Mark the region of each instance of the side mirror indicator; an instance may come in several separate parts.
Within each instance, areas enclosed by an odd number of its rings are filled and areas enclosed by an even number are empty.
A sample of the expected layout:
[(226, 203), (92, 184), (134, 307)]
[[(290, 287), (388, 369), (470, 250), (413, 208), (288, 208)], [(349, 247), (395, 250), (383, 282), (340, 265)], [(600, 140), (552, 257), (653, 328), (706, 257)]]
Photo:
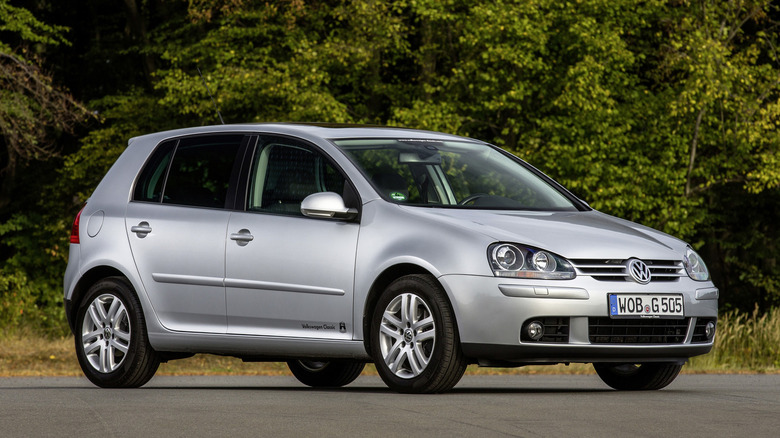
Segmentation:
[(307, 196), (301, 203), (301, 211), (304, 216), (315, 218), (325, 218), (347, 220), (354, 219), (358, 214), (358, 210), (354, 208), (347, 208), (341, 196), (333, 192), (319, 192)]

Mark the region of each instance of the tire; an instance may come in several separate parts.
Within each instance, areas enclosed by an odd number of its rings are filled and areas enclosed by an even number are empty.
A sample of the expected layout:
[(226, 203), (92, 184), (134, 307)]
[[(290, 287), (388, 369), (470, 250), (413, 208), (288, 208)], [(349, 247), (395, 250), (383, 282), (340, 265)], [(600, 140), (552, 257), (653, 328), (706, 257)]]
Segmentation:
[(332, 361), (328, 362), (322, 361), (296, 360), (287, 362), (288, 367), (295, 377), (302, 383), (311, 387), (342, 387), (354, 381), (361, 373), (365, 365), (361, 362), (339, 361)]
[(461, 349), (455, 317), (445, 294), (441, 287), (433, 277), (426, 275), (408, 275), (395, 280), (382, 293), (373, 312), (371, 323), (371, 354), (375, 362), (377, 371), (389, 388), (402, 393), (438, 393), (448, 391), (456, 385), (465, 372), (467, 362)]
[(80, 303), (75, 326), (75, 344), (78, 361), (86, 377), (97, 386), (105, 388), (130, 388), (142, 386), (153, 377), (160, 363), (160, 359), (149, 343), (144, 319), (139, 301), (129, 284), (121, 277), (112, 277), (101, 280), (90, 288)]
[(618, 364), (602, 363), (594, 363), (594, 369), (602, 380), (609, 386), (617, 390), (627, 390), (631, 391), (642, 390), (656, 390), (661, 389), (667, 386), (675, 380), (682, 368), (683, 364), (669, 363)]

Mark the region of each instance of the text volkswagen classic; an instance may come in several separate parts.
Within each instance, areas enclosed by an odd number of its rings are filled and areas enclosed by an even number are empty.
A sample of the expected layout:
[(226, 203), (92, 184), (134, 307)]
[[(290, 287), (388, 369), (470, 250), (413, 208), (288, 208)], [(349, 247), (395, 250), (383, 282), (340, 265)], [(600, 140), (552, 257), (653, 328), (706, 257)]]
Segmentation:
[(711, 351), (715, 333), (718, 293), (702, 260), (689, 245), (664, 233), (595, 211), (535, 168), (497, 147), (475, 140), (441, 133), (391, 128), (280, 124), (188, 128), (134, 137), (76, 217), (71, 235), (70, 256), (64, 280), (65, 306), (82, 370), (91, 381), (101, 387), (138, 387), (150, 380), (161, 362), (202, 353), (236, 356), (247, 361), (287, 361), (292, 372), (304, 385), (341, 387), (355, 380), (367, 362), (374, 362), (383, 381), (395, 391), (421, 393), (448, 391), (460, 380), (468, 364), (503, 367), (579, 362), (592, 363), (605, 384), (620, 390), (661, 389), (673, 381), (688, 358)]

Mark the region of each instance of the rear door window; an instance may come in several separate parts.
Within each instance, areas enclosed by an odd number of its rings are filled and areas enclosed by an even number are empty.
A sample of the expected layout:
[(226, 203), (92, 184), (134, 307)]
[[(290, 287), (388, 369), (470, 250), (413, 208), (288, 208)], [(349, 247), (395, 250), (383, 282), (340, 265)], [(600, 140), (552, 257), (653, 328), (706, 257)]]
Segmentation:
[(235, 134), (233, 135), (211, 135), (185, 138), (162, 143), (151, 157), (140, 176), (134, 192), (133, 200), (168, 204), (215, 208), (225, 208), (231, 177), (245, 135)]

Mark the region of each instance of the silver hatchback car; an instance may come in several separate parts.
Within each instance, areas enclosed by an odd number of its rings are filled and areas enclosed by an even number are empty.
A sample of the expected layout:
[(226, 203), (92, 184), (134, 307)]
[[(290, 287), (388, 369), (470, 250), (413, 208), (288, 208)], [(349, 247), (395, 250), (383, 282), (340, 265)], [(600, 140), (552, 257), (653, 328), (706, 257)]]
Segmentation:
[(236, 356), (247, 361), (287, 361), (292, 372), (304, 385), (337, 387), (351, 383), (371, 361), (386, 384), (398, 392), (429, 393), (449, 390), (460, 380), (468, 364), (503, 367), (577, 362), (590, 363), (608, 386), (623, 390), (661, 389), (673, 381), (688, 358), (711, 351), (715, 333), (718, 293), (702, 260), (688, 244), (658, 231), (597, 212), (529, 164), (494, 146), (468, 138), (417, 130), (333, 125), (251, 124), (192, 128), (134, 137), (74, 220), (64, 285), (65, 307), (81, 368), (91, 381), (101, 387), (139, 387), (151, 379), (161, 362), (202, 353)]

